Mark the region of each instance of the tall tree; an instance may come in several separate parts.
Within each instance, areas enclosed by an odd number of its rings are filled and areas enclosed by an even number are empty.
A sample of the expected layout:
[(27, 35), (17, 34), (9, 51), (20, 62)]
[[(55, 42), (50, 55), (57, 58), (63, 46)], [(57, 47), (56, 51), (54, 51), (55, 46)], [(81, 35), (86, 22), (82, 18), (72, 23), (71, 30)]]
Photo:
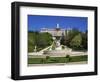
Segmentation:
[(88, 44), (87, 45), (88, 39), (87, 31), (81, 34), (82, 36), (82, 45), (83, 49), (87, 50)]
[(62, 45), (66, 45), (66, 38), (63, 33), (60, 41), (60, 42)]
[(53, 41), (52, 38), (51, 34), (47, 33), (31, 32), (28, 32), (28, 52), (33, 52), (36, 46), (37, 50), (38, 51), (46, 47), (51, 45)]
[(47, 33), (39, 33), (37, 43), (37, 47), (42, 48), (42, 49), (46, 47), (51, 45), (53, 41), (52, 38), (51, 34)]
[(66, 39), (65, 37), (66, 41), (66, 44), (69, 48), (70, 46), (71, 48), (70, 43), (75, 36), (81, 33), (80, 32), (78, 29), (74, 28), (71, 30), (66, 30)]
[(82, 39), (81, 34), (76, 35), (72, 40), (71, 39), (70, 45), (73, 49), (77, 49), (81, 48)]

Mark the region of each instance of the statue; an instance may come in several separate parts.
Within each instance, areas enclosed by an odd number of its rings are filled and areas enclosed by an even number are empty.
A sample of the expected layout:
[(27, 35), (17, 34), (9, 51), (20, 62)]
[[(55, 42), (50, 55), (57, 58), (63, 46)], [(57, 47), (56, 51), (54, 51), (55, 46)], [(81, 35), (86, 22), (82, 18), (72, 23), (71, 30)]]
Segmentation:
[(35, 46), (34, 51), (35, 53), (37, 50), (37, 46)]

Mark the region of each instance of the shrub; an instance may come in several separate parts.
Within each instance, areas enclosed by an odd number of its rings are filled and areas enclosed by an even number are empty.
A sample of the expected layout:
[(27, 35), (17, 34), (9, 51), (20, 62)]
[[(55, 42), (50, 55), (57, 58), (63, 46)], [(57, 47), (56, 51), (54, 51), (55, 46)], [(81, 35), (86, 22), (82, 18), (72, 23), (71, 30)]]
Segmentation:
[(71, 55), (66, 55), (66, 58), (69, 58), (70, 56)]
[(46, 63), (46, 61), (44, 58), (42, 59), (41, 60), (42, 63)]
[(72, 40), (71, 39), (70, 46), (74, 49), (80, 49), (81, 48), (82, 38), (81, 34), (76, 35)]
[(65, 47), (66, 46), (62, 45), (62, 49), (65, 49)]
[(51, 56), (46, 56), (46, 60), (48, 60), (50, 57)]
[(71, 59), (70, 55), (66, 55), (66, 57), (68, 60), (69, 63)]

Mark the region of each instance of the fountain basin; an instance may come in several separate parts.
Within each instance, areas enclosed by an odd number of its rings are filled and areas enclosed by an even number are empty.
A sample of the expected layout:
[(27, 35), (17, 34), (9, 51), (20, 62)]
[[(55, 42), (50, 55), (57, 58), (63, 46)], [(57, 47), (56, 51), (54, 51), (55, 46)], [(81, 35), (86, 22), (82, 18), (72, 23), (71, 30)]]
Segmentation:
[(42, 54), (47, 55), (53, 56), (56, 55), (63, 55), (61, 56), (67, 55), (73, 50), (71, 49), (67, 49), (69, 50), (66, 49), (64, 50), (53, 50), (49, 51), (49, 50), (44, 51), (44, 53)]

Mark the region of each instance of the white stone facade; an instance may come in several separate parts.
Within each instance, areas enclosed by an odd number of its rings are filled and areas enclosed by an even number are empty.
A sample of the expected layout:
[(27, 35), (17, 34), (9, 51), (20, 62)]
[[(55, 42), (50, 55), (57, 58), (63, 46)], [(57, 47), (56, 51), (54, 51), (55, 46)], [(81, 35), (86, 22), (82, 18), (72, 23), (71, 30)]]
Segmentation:
[(53, 29), (43, 28), (42, 28), (40, 32), (46, 32), (50, 33), (53, 37), (55, 36), (59, 36), (59, 37), (63, 35), (65, 35), (65, 29), (61, 29), (59, 26), (59, 24), (57, 24), (57, 27)]

